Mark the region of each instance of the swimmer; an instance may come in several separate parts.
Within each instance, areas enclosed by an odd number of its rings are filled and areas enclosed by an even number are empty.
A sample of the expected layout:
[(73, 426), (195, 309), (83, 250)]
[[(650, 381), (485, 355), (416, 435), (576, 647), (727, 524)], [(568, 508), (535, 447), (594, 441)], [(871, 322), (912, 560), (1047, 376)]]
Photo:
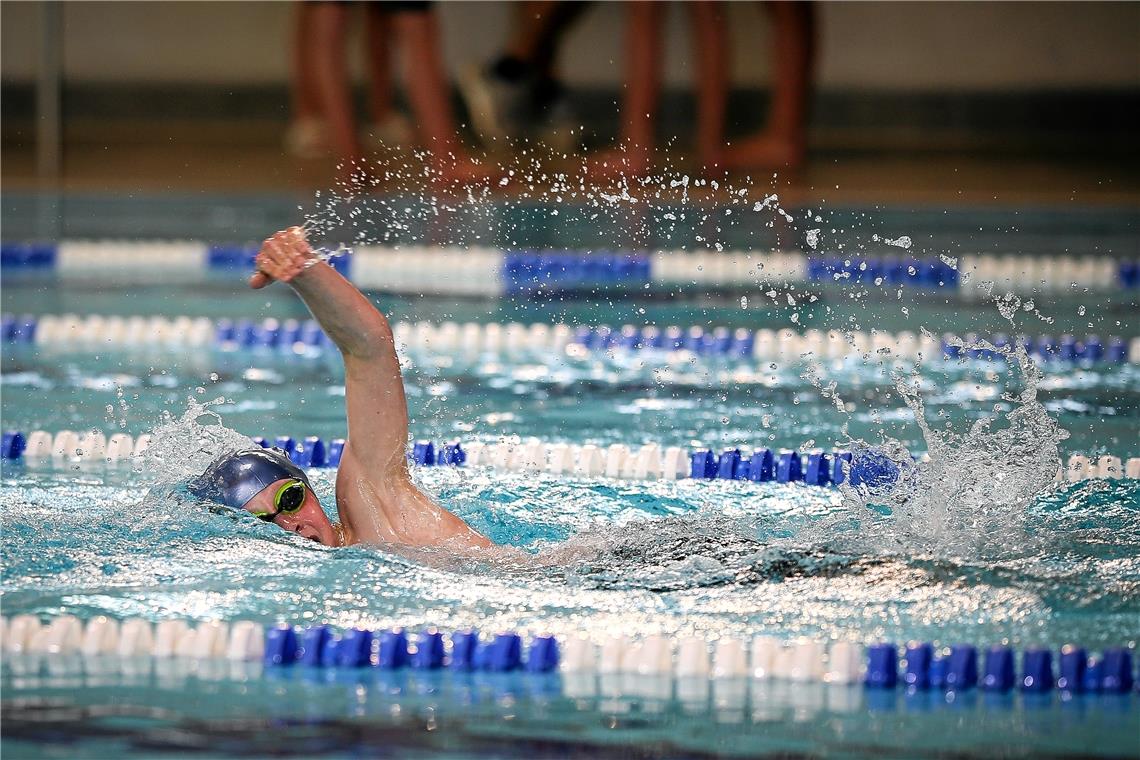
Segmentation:
[(389, 323), (358, 289), (315, 254), (300, 227), (290, 227), (265, 240), (257, 256), (250, 286), (259, 290), (275, 281), (290, 284), (340, 351), (344, 362), (348, 437), (338, 469), (335, 492), (340, 524), (329, 521), (303, 470), (291, 462), (283, 452), (258, 447), (223, 455), (189, 486), (194, 496), (244, 511), (304, 537), (331, 546), (362, 544), (393, 544), (411, 547), (444, 546), (461, 550), (491, 547), (493, 543), (435, 502), (412, 482), (407, 464), (408, 415), (401, 372)]

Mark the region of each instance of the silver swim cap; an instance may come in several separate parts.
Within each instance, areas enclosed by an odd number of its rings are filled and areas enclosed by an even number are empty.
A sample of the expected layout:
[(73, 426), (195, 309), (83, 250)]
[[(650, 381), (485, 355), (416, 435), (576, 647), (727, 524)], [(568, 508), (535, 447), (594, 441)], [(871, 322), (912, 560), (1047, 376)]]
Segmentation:
[(255, 496), (271, 484), (279, 480), (291, 478), (299, 480), (312, 489), (303, 470), (288, 459), (283, 450), (256, 448), (226, 454), (210, 465), (202, 475), (189, 484), (189, 490), (195, 497), (240, 509)]

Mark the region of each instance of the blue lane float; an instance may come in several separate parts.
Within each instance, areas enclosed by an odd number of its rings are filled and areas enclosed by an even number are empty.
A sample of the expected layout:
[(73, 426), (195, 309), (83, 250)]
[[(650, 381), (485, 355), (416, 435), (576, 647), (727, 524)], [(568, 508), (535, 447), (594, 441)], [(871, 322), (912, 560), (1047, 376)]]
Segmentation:
[(1140, 287), (1140, 262), (1134, 261), (1123, 261), (1119, 263), (1118, 276), (1121, 286), (1128, 289)]
[[(1026, 648), (1019, 659), (1013, 648), (1001, 644), (986, 650), (983, 667), (979, 668), (978, 647), (961, 643), (943, 650), (940, 657), (931, 643), (911, 643), (900, 658), (897, 645), (887, 642), (868, 645), (864, 655), (865, 673), (861, 683), (870, 690), (893, 690), (901, 686), (910, 691), (967, 691), (975, 689), (1002, 693), (1017, 690), (1029, 693), (1046, 693), (1056, 689), (1072, 693), (1129, 694), (1136, 684), (1131, 649), (1110, 648), (1100, 657), (1089, 657), (1083, 648), (1063, 647), (1058, 674), (1054, 676), (1052, 650), (1036, 647)], [(458, 630), (448, 637), (432, 627), (417, 633), (411, 646), (408, 633), (402, 629), (375, 631), (351, 628), (337, 635), (326, 625), (313, 625), (299, 630), (286, 624), (266, 628), (263, 664), (273, 667), (307, 666), (332, 668), (427, 669), (473, 670), (500, 673), (519, 671), (542, 673), (558, 670), (562, 651), (557, 637), (546, 635), (534, 636), (527, 647), (519, 634), (507, 630), (485, 641), (475, 630)]]
[(5, 343), (22, 344), (34, 343), (38, 321), (36, 317), (29, 315), (16, 316), (5, 313), (0, 319), (0, 332)]
[(898, 664), (897, 649), (895, 645), (890, 643), (872, 644), (867, 651), (867, 665), (865, 683), (869, 688), (888, 689), (894, 689), (898, 681)]
[(228, 269), (240, 269), (248, 272), (253, 268), (256, 255), (258, 251), (258, 245), (215, 244), (217, 245), (209, 245), (206, 262), (209, 269), (223, 270)]
[(934, 657), (932, 644), (927, 643), (912, 643), (907, 646), (905, 653), (905, 672), (903, 676), (903, 682), (908, 688), (919, 689), (928, 689), (931, 685), (931, 678), (930, 669)]
[[(964, 341), (975, 346), (982, 339), (994, 348), (963, 348), (958, 339), (948, 335), (920, 346), (918, 336), (906, 333), (861, 332), (848, 336), (859, 348), (840, 335), (802, 334), (761, 329), (690, 326), (593, 326), (472, 324), (447, 326), (451, 333), (443, 334), (444, 325), (398, 323), (394, 328), (411, 351), (456, 352), (550, 351), (563, 349), (562, 332), (569, 343), (588, 351), (658, 352), (683, 350), (714, 360), (755, 362), (796, 361), (803, 353), (834, 359), (868, 352), (877, 354), (884, 346), (896, 358), (957, 360), (1005, 361), (1004, 348), (1017, 344), (1044, 366), (1072, 364), (1123, 364), (1140, 361), (1140, 339), (1127, 340), (1118, 336), (1019, 336), (966, 334)], [(211, 347), (222, 352), (258, 352), (290, 357), (319, 357), (335, 354), (334, 345), (315, 320), (168, 318), (3, 314), (0, 334), (4, 342), (125, 347), (151, 344), (152, 333), (162, 332), (155, 344), (171, 349), (178, 346)], [(128, 336), (125, 331), (126, 320), (136, 321), (135, 330)], [(512, 336), (508, 345), (501, 337), (508, 334)], [(186, 322), (194, 323), (195, 329), (186, 330)]]
[[(606, 289), (641, 293), (648, 286), (666, 289), (697, 287), (709, 291), (754, 288), (761, 282), (750, 268), (738, 266), (743, 259), (767, 259), (781, 282), (806, 282), (835, 287), (892, 288), (902, 287), (959, 292), (968, 288), (967, 279), (957, 268), (939, 258), (910, 255), (854, 256), (815, 252), (697, 251), (502, 250), (473, 248), (466, 251), (472, 263), (472, 270), (459, 277), (449, 270), (441, 277), (440, 266), (454, 268), (465, 252), (429, 249), (418, 252), (380, 246), (363, 246), (351, 256), (334, 256), (329, 263), (350, 277), (354, 259), (360, 259), (359, 285), (394, 292), (422, 292), (423, 288), (468, 295), (521, 295)], [(229, 275), (252, 268), (257, 242), (139, 241), (63, 241), (5, 241), (0, 244), (0, 267), (6, 271), (34, 271), (104, 277), (176, 254), (180, 268)], [(959, 263), (974, 281), (989, 279), (1021, 286), (1025, 291), (1066, 289), (1072, 282), (1095, 289), (1133, 289), (1140, 285), (1140, 262), (1106, 257), (1046, 256), (1023, 257), (983, 254), (964, 257)], [(472, 276), (480, 282), (472, 291)]]
[(51, 243), (28, 243), (7, 242), (0, 244), (0, 267), (7, 269), (40, 270), (51, 270), (56, 267), (58, 256), (58, 245)]
[[(709, 331), (697, 326), (685, 330), (679, 327), (668, 327), (663, 330), (653, 326), (639, 328), (628, 324), (618, 330), (606, 325), (594, 327), (580, 326), (573, 331), (573, 342), (591, 351), (606, 351), (618, 349), (628, 351), (686, 350), (704, 356), (730, 358), (751, 358), (759, 331), (740, 328), (719, 327)], [(1111, 336), (1105, 340), (1096, 335), (1077, 337), (1065, 334), (1059, 340), (1047, 335), (1037, 338), (1022, 336), (1009, 337), (1002, 334), (983, 336), (971, 333), (964, 337), (965, 343), (975, 343), (984, 340), (1000, 350), (1011, 345), (1013, 339), (1032, 357), (1043, 362), (1126, 364), (1129, 359), (1129, 342), (1120, 336)], [(966, 358), (987, 361), (1004, 361), (1005, 355), (998, 350), (974, 348), (964, 349), (947, 337), (941, 340), (941, 358), (951, 360)]]
[[(740, 449), (727, 449), (718, 454), (710, 449), (690, 452), (689, 480), (723, 480), (786, 483), (802, 483), (822, 488), (843, 483), (849, 470), (853, 485), (869, 485), (874, 488), (884, 488), (898, 479), (899, 469), (884, 453), (873, 449), (855, 456), (849, 451), (775, 451), (761, 447), (744, 456)], [(345, 443), (344, 439), (335, 439), (327, 445), (317, 435), (311, 435), (299, 442), (285, 434), (271, 441), (259, 435), (251, 439), (260, 446), (281, 448), (295, 464), (311, 467), (335, 467), (339, 465)], [(438, 446), (432, 441), (415, 441), (407, 456), (410, 463), (426, 467), (465, 466), (466, 454), (462, 442), (454, 441)]]
[(870, 489), (880, 489), (888, 486), (897, 481), (900, 476), (899, 465), (880, 450), (872, 448), (866, 451), (860, 452), (858, 456), (852, 455), (848, 460), (850, 464), (848, 471), (849, 482), (851, 486), (857, 488), (861, 486)]
[(982, 688), (987, 691), (1004, 692), (1011, 690), (1015, 683), (1013, 652), (1008, 646), (998, 646), (990, 649), (986, 652)]
[(20, 458), (26, 449), (26, 439), (23, 433), (16, 431), (5, 431), (3, 434), (2, 445), (0, 445), (0, 458), (11, 460), (15, 460)]
[[(1122, 364), (1128, 362), (1129, 346), (1127, 341), (1117, 336), (1110, 336), (1106, 342), (1096, 335), (1090, 335), (1080, 338), (1070, 335), (1063, 335), (1058, 338), (1046, 335), (1035, 339), (1024, 336), (1016, 336), (1012, 339), (1003, 334), (996, 334), (985, 339), (998, 350), (1011, 345), (1011, 340), (1015, 341), (1033, 358), (1043, 362), (1080, 363), (1080, 362)], [(965, 358), (988, 361), (1002, 360), (1003, 356), (999, 351), (976, 348), (964, 349), (945, 338), (942, 343), (942, 353), (944, 358), (955, 360)], [(966, 334), (965, 343), (976, 343), (979, 337), (975, 334)]]
[[(259, 248), (258, 244), (214, 244), (208, 246), (205, 259), (206, 269), (218, 271), (237, 270), (248, 272), (254, 268), (254, 262)], [(326, 260), (335, 269), (345, 276), (350, 276), (351, 255), (336, 255)]]
[(556, 292), (571, 290), (643, 287), (651, 282), (651, 264), (647, 254), (628, 252), (550, 252), (523, 251), (504, 253), (502, 268), (505, 289), (508, 295), (542, 290)]
[(977, 648), (971, 645), (956, 645), (951, 648), (949, 655), (946, 659), (946, 666), (944, 680), (944, 686), (951, 690), (966, 690), (974, 688), (977, 684), (978, 678), (978, 669)]
[[(749, 452), (736, 447), (717, 453), (710, 449), (693, 451), (646, 442), (636, 452), (621, 443), (608, 446), (547, 443), (537, 440), (492, 443), (451, 441), (443, 444), (418, 439), (407, 453), (409, 462), (424, 467), (490, 466), (498, 470), (626, 479), (703, 480), (725, 480), (830, 487), (849, 481), (853, 487), (879, 493), (902, 477), (904, 468), (874, 447), (854, 453), (840, 450), (776, 451), (761, 446)], [(150, 435), (140, 435), (137, 441), (122, 433), (107, 435), (88, 429), (81, 436), (73, 431), (33, 431), (29, 435), (17, 430), (5, 430), (0, 459), (41, 461), (48, 459), (116, 463), (140, 454), (150, 443)], [(343, 437), (326, 441), (320, 437), (279, 435), (273, 437), (251, 436), (253, 445), (278, 448), (297, 465), (309, 468), (338, 468), (347, 443)], [(1123, 459), (1105, 454), (1094, 461), (1083, 455), (1073, 454), (1066, 465), (1058, 462), (1057, 482), (1112, 478), (1140, 478), (1140, 457)], [(91, 447), (76, 445), (89, 435), (93, 437)]]
[(336, 634), (328, 625), (313, 625), (300, 630), (286, 624), (266, 628), (263, 664), (272, 667), (302, 666), (332, 668), (351, 668), (372, 667), (389, 670), (406, 668), (427, 669), (480, 670), (505, 673), (520, 670), (537, 673), (551, 672), (558, 669), (560, 659), (558, 641), (552, 636), (538, 636), (533, 639), (524, 658), (522, 637), (515, 632), (502, 632), (484, 643), (476, 631), (457, 631), (451, 637), (451, 648), (447, 648), (443, 633), (428, 628), (416, 635), (413, 646), (403, 629), (376, 631), (354, 628)]
[(1020, 689), (1031, 692), (1046, 692), (1053, 689), (1054, 685), (1052, 652), (1047, 649), (1031, 648), (1024, 651), (1023, 659), (1022, 677), (1020, 683)]
[(958, 289), (960, 282), (959, 271), (938, 259), (924, 259), (912, 257), (900, 258), (841, 257), (837, 256), (809, 256), (807, 265), (808, 281), (815, 282), (852, 285), (908, 285), (914, 287), (936, 289)]
[(879, 694), (901, 687), (908, 692), (969, 691), (1048, 693), (1126, 695), (1138, 688), (1132, 647), (1110, 647), (1095, 655), (1072, 644), (1061, 648), (1059, 661), (1049, 647), (1029, 646), (1019, 654), (1005, 643), (987, 648), (980, 669), (979, 648), (966, 642), (940, 648), (929, 642), (912, 642), (902, 652), (893, 642), (875, 642), (864, 648), (852, 641), (834, 641), (829, 647), (809, 640), (783, 641), (762, 635), (749, 643), (722, 631), (712, 640), (692, 636), (676, 642), (658, 635), (652, 647), (634, 637), (612, 634), (601, 648), (588, 637), (539, 634), (526, 638), (514, 630), (501, 630), (486, 638), (473, 629), (460, 629), (448, 635), (431, 626), (414, 631), (402, 628), (335, 627), (319, 622), (300, 627), (285, 622), (264, 627), (250, 621), (204, 621), (194, 628), (179, 620), (163, 619), (156, 624), (138, 617), (117, 622), (98, 615), (85, 622), (70, 614), (57, 615), (43, 623), (38, 615), (23, 614), (0, 619), (5, 654), (49, 658), (68, 657), (185, 659), (259, 662), (269, 669), (396, 670), (400, 669), (548, 673), (558, 670), (581, 675), (632, 673), (682, 679), (769, 679), (857, 686)]

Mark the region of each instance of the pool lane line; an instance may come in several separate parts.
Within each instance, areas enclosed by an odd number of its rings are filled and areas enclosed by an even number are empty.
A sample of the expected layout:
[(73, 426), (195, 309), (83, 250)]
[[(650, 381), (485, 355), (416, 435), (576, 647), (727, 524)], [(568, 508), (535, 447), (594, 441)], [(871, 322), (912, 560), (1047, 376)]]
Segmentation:
[[(408, 451), (409, 462), (419, 466), (488, 467), (497, 471), (591, 478), (602, 477), (629, 480), (723, 480), (806, 484), (820, 487), (835, 486), (849, 479), (850, 485), (884, 485), (898, 478), (898, 467), (873, 450), (855, 458), (850, 451), (792, 451), (765, 447), (692, 450), (647, 443), (635, 448), (624, 444), (571, 444), (530, 439), (438, 443), (428, 440), (417, 440)], [(152, 439), (148, 433), (135, 438), (121, 432), (108, 436), (94, 429), (78, 432), (72, 430), (23, 432), (4, 430), (0, 458), (25, 461), (33, 465), (45, 462), (125, 463), (145, 452)], [(317, 436), (294, 437), (282, 434), (271, 439), (258, 436), (251, 438), (251, 445), (280, 448), (300, 467), (337, 468), (345, 445), (345, 439), (325, 440)], [(1064, 464), (1059, 462), (1055, 481), (1072, 483), (1092, 479), (1140, 478), (1140, 457), (1122, 458), (1106, 454), (1093, 457), (1073, 453)]]
[[(540, 250), (502, 250), (485, 247), (430, 247), (413, 245), (397, 248), (382, 246), (356, 246), (349, 255), (335, 257), (329, 262), (361, 288), (396, 293), (489, 296), (626, 291), (643, 294), (647, 286), (671, 290), (741, 290), (771, 284), (809, 283), (825, 287), (884, 288), (906, 287), (924, 290), (954, 290), (970, 295), (982, 292), (967, 283), (993, 282), (998, 292), (1033, 293), (1064, 293), (1076, 287), (1098, 290), (1128, 290), (1140, 287), (1140, 262), (1103, 256), (965, 254), (955, 258), (906, 254), (867, 256), (824, 251)], [(166, 280), (173, 271), (187, 275), (251, 270), (258, 245), (188, 241), (144, 241), (104, 240), (47, 242), (0, 242), (0, 268), (9, 271), (40, 271), (74, 279)]]
[(866, 645), (854, 640), (785, 639), (763, 635), (747, 640), (726, 635), (709, 640), (694, 635), (676, 639), (657, 634), (635, 637), (622, 635), (558, 637), (543, 633), (527, 636), (508, 630), (486, 637), (469, 628), (447, 635), (431, 626), (412, 633), (406, 629), (335, 628), (322, 623), (298, 627), (285, 623), (264, 627), (252, 621), (203, 621), (194, 626), (179, 618), (153, 622), (140, 618), (116, 619), (97, 615), (85, 623), (70, 613), (51, 617), (45, 626), (39, 615), (24, 614), (0, 619), (0, 645), (6, 655), (65, 657), (252, 662), (271, 668), (357, 669), (363, 668), (545, 673), (656, 676), (684, 680), (766, 680), (805, 684), (861, 685), (876, 690), (925, 690), (1047, 693), (1056, 689), (1070, 693), (1127, 694), (1138, 687), (1131, 647), (1107, 647), (1099, 657), (1074, 644), (1059, 648), (1027, 647), (1020, 654), (1005, 643), (983, 648), (970, 644), (937, 645), (930, 642), (912, 642), (903, 647), (883, 640)]
[[(674, 352), (729, 361), (790, 362), (806, 356), (836, 361), (852, 355), (870, 358), (1004, 361), (1003, 349), (1017, 344), (1044, 365), (1140, 364), (1140, 338), (1060, 335), (1032, 337), (997, 334), (982, 337), (970, 332), (959, 338), (948, 333), (940, 337), (910, 332), (813, 330), (804, 331), (691, 326), (573, 326), (562, 324), (401, 322), (392, 325), (397, 344), (403, 352), (470, 356), (523, 354), (527, 352), (558, 352), (581, 358), (595, 352), (656, 354), (666, 360)], [(7, 343), (95, 350), (212, 348), (222, 351), (269, 351), (282, 356), (317, 357), (333, 350), (331, 342), (315, 320), (239, 320), (157, 316), (0, 315), (0, 339)], [(994, 348), (961, 348), (960, 341), (979, 347), (981, 337)]]

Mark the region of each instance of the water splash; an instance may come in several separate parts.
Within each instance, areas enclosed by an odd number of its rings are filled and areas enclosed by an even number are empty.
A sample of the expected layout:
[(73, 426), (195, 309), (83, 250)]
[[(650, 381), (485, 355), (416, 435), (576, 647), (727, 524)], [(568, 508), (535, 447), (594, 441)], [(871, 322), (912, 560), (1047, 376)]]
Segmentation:
[[(750, 180), (742, 186), (665, 171), (648, 177), (621, 176), (614, 184), (599, 184), (571, 161), (552, 168), (533, 152), (522, 151), (512, 164), (497, 167), (483, 183), (447, 193), (423, 157), (401, 165), (379, 165), (364, 167), (396, 193), (369, 195), (347, 186), (319, 196), (303, 227), (313, 237), (347, 236), (357, 243), (407, 244), (414, 242), (467, 245), (498, 241), (506, 247), (525, 246), (529, 227), (545, 228), (549, 219), (535, 225), (530, 210), (536, 204), (554, 207), (562, 225), (584, 228), (587, 245), (595, 232), (605, 237), (614, 224), (633, 232), (630, 239), (721, 250), (737, 220), (751, 212), (772, 217), (768, 225), (780, 224), (774, 243), (784, 234), (803, 234), (810, 249), (822, 245), (822, 228), (823, 218), (808, 210), (800, 230), (771, 187), (757, 200)], [(915, 462), (902, 442), (885, 436), (875, 444), (852, 439), (845, 443), (859, 454), (875, 447), (900, 475), (891, 485), (848, 485), (841, 491), (870, 547), (955, 555), (1014, 551), (1022, 545), (1025, 508), (1051, 481), (1058, 457), (1058, 443), (1066, 436), (1035, 399), (1040, 373), (1019, 345), (1005, 350), (980, 342), (964, 347), (991, 350), (1021, 370), (1023, 391), (1001, 399), (1010, 408), (978, 421), (963, 433), (937, 429), (926, 418), (916, 368), (910, 376), (891, 375), (896, 390), (919, 427), (928, 452), (928, 460)], [(176, 427), (176, 445), (163, 465), (173, 470), (177, 481), (195, 473), (221, 450), (189, 410)], [(772, 285), (764, 294), (786, 299), (793, 324), (810, 317), (810, 309), (785, 281), (778, 293), (779, 274), (761, 274), (757, 268), (757, 283)], [(709, 375), (671, 369), (655, 374), (655, 383), (709, 385)], [(842, 414), (850, 414), (836, 391), (835, 377), (818, 372), (813, 382)], [(914, 245), (909, 236), (874, 236), (870, 241), (908, 250)], [(1018, 307), (1005, 299), (994, 299), (1011, 324)], [(732, 383), (769, 381), (765, 375), (730, 375)], [(486, 186), (497, 185), (511, 196), (491, 202)], [(184, 449), (207, 450), (199, 462), (185, 456)], [(321, 258), (345, 254), (343, 244)]]
[(372, 180), (367, 189), (348, 181), (317, 193), (305, 214), (305, 227), (312, 240), (347, 239), (354, 245), (496, 246), (506, 248), (544, 248), (548, 242), (543, 231), (555, 216), (562, 235), (574, 239), (571, 247), (606, 249), (616, 244), (650, 248), (659, 246), (723, 250), (729, 235), (753, 214), (763, 214), (771, 247), (780, 248), (782, 235), (794, 236), (794, 218), (782, 205), (774, 186), (756, 186), (749, 177), (730, 183), (726, 177), (690, 177), (674, 168), (669, 152), (657, 152), (655, 162), (661, 166), (647, 173), (624, 169), (615, 175), (598, 175), (588, 157), (551, 153), (535, 146), (522, 146), (509, 158), (485, 162), (486, 177), (454, 182), (439, 172), (440, 157), (423, 152), (407, 156), (383, 155), (353, 165)]
[(726, 586), (731, 587), (753, 586), (795, 578), (824, 577), (861, 572), (859, 559), (805, 544), (795, 536), (767, 536), (761, 518), (702, 511), (696, 514), (676, 515), (654, 520), (650, 531), (644, 521), (582, 531), (561, 545), (551, 547), (540, 556), (538, 564), (559, 568), (558, 575), (571, 586), (599, 589), (638, 589), (658, 592)]
[[(1020, 343), (1000, 347), (983, 340), (967, 341), (956, 337), (948, 342), (965, 357), (972, 351), (989, 352), (1004, 359), (1012, 386), (1020, 390), (1003, 393), (992, 414), (975, 420), (966, 431), (956, 432), (947, 423), (941, 431), (928, 419), (921, 393), (923, 384), (917, 363), (910, 373), (891, 372), (894, 388), (909, 410), (926, 444), (927, 454), (920, 462), (913, 459), (905, 444), (884, 434), (881, 441), (848, 440), (844, 445), (852, 450), (856, 459), (879, 456), (897, 470), (897, 477), (876, 482), (839, 486), (845, 504), (859, 520), (845, 519), (846, 527), (832, 523), (825, 529), (838, 531), (838, 541), (827, 538), (834, 546), (854, 543), (884, 551), (919, 552), (942, 557), (1000, 558), (1025, 554), (1034, 542), (1025, 529), (1027, 514), (1035, 499), (1052, 485), (1060, 459), (1060, 443), (1069, 436), (1036, 397), (1043, 374)], [(994, 300), (1013, 327), (1018, 305), (1010, 294)], [(834, 395), (833, 387), (824, 389)]]
[[(317, 261), (331, 263), (333, 259), (350, 256), (353, 250), (346, 244), (340, 243), (334, 248), (326, 246), (315, 246), (311, 248)], [(300, 226), (307, 239), (311, 240), (323, 236), (323, 231), (319, 223), (314, 217), (306, 217)]]
[(188, 398), (187, 409), (177, 418), (169, 411), (164, 411), (160, 422), (152, 432), (152, 442), (135, 464), (135, 470), (151, 487), (152, 491), (164, 491), (200, 475), (208, 465), (223, 454), (253, 446), (252, 439), (225, 426), (214, 408), (227, 402), (221, 397), (210, 401), (200, 402)]

